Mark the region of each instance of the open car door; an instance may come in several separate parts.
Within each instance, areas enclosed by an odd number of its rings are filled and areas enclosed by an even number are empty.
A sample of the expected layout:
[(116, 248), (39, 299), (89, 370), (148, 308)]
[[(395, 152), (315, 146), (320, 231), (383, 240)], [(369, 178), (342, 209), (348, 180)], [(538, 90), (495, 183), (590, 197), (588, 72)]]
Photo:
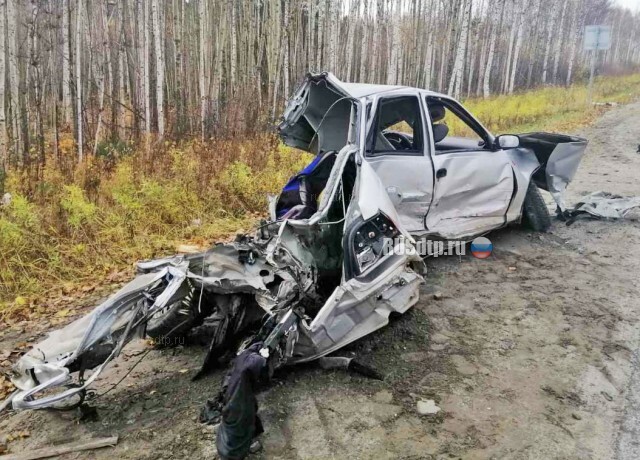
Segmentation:
[(425, 222), (427, 231), (432, 234), (449, 239), (464, 239), (504, 226), (507, 221), (507, 211), (514, 195), (515, 187), (514, 170), (509, 156), (506, 151), (493, 149), (491, 137), (478, 121), (456, 102), (448, 98), (434, 97), (426, 97), (432, 137), (432, 159), (435, 171), (435, 181), (433, 201)]
[(397, 91), (392, 94), (373, 98), (370, 106), (364, 159), (376, 173), (398, 214), (400, 222), (409, 233), (414, 234), (425, 233), (424, 221), (432, 201), (433, 185), (433, 167), (428, 148), (428, 137), (423, 106), (417, 94)]

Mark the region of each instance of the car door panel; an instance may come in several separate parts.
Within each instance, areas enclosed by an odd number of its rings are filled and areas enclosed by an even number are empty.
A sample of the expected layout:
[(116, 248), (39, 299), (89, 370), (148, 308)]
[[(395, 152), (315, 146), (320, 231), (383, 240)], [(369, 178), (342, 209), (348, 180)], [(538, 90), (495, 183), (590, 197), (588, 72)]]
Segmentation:
[(446, 170), (446, 176), (437, 178), (432, 206), (426, 220), (426, 226), (429, 231), (447, 239), (459, 238), (482, 233), (505, 224), (506, 213), (512, 198), (514, 187), (513, 169), (505, 151), (490, 152), (484, 151), (439, 154), (433, 159), (437, 175), (439, 170)]
[(428, 212), (433, 192), (433, 177), (431, 161), (427, 157), (413, 156), (383, 156), (375, 158), (368, 158), (368, 162), (379, 177), (398, 213), (401, 224), (411, 233), (424, 231), (424, 219)]
[(514, 171), (510, 156), (503, 150), (492, 150), (482, 145), (491, 145), (492, 139), (480, 123), (452, 99), (437, 98), (435, 104), (441, 104), (481, 137), (482, 142), (465, 139), (463, 143), (456, 137), (448, 136), (437, 145), (458, 145), (460, 150), (436, 149), (436, 145), (432, 146), (432, 160), (436, 178), (434, 186), (433, 199), (425, 223), (428, 233), (449, 239), (465, 239), (505, 225), (507, 212), (513, 197), (515, 188)]
[[(429, 144), (427, 137), (428, 132), (425, 128), (427, 120), (424, 113), (424, 102), (417, 98), (422, 130), (423, 148), (418, 152), (405, 152), (401, 151), (391, 152), (375, 155), (365, 155), (365, 160), (373, 169), (381, 181), (399, 216), (400, 222), (407, 231), (413, 234), (418, 233), (424, 233), (424, 221), (433, 197), (433, 164), (428, 148)], [(377, 112), (381, 106), (380, 101), (405, 96), (401, 91), (392, 97), (375, 98), (373, 114), (374, 121)], [(375, 123), (368, 124), (369, 130), (368, 135), (376, 128)]]

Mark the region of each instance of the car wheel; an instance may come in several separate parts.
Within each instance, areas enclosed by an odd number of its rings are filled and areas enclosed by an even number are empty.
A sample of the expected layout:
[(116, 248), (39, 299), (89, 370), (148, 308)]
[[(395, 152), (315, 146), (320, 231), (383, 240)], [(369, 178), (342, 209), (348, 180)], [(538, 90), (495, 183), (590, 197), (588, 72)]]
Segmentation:
[(209, 312), (205, 311), (199, 312), (198, 307), (199, 296), (194, 295), (194, 289), (191, 285), (186, 295), (179, 300), (171, 302), (151, 316), (147, 322), (146, 329), (146, 334), (155, 341), (156, 345), (163, 346), (173, 346), (182, 344), (187, 333), (194, 327), (200, 325)]
[(523, 225), (532, 230), (538, 232), (545, 232), (551, 227), (551, 218), (543, 198), (539, 190), (533, 181), (530, 181), (523, 205)]

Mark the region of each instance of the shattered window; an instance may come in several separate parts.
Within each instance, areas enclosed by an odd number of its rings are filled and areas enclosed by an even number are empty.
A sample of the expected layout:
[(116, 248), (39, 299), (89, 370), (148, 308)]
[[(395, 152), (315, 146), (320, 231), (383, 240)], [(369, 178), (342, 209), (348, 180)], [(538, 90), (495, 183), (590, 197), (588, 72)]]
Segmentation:
[(367, 155), (372, 156), (382, 154), (423, 154), (423, 132), (420, 107), (418, 99), (415, 95), (381, 99), (379, 103), (374, 126), (368, 136), (367, 149)]

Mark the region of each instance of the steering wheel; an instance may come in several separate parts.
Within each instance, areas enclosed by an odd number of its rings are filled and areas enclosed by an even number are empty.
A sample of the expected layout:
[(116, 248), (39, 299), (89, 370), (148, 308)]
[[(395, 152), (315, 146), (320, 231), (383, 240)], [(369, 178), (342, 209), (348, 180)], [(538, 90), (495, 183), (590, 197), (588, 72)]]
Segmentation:
[(383, 132), (384, 137), (389, 141), (396, 150), (413, 150), (413, 143), (404, 135), (400, 133), (393, 131)]

